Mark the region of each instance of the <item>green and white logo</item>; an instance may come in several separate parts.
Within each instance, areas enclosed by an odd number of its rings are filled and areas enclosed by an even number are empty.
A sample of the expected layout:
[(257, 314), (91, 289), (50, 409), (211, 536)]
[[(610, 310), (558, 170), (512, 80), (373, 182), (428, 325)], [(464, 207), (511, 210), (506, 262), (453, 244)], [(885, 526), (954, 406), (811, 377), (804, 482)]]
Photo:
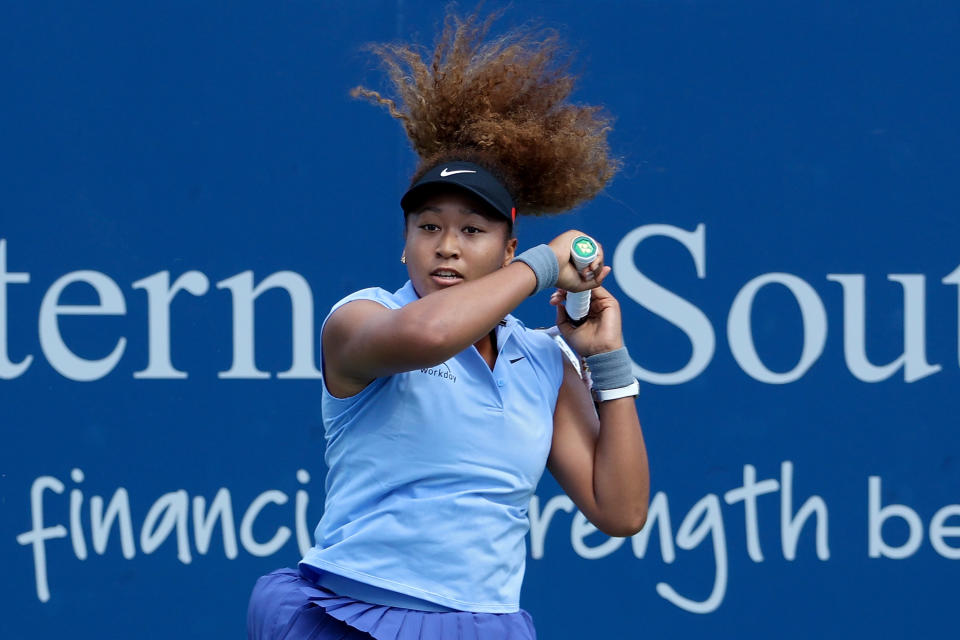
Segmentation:
[(573, 250), (577, 257), (582, 259), (591, 260), (597, 255), (597, 245), (591, 238), (584, 236), (580, 236), (573, 241), (572, 246)]

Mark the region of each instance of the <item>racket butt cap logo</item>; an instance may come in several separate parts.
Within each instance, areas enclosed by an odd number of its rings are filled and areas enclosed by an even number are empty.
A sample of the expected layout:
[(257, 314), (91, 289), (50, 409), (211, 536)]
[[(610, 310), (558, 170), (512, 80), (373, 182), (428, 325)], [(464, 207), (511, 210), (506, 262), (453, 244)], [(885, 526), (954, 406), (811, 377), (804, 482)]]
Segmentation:
[(580, 260), (592, 261), (598, 251), (596, 243), (590, 238), (586, 236), (579, 236), (573, 240), (571, 249), (574, 255), (575, 259)]

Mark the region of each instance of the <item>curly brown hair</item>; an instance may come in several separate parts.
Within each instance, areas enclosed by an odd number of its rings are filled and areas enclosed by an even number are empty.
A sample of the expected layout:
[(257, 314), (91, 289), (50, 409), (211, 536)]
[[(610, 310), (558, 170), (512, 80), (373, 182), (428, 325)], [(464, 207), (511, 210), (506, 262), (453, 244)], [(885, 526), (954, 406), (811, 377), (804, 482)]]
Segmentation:
[(410, 184), (438, 163), (457, 159), (477, 162), (502, 178), (514, 198), (519, 214), (538, 214), (563, 212), (596, 196), (615, 174), (621, 162), (611, 155), (606, 138), (613, 119), (598, 106), (572, 105), (568, 100), (576, 80), (569, 71), (570, 61), (556, 32), (549, 30), (517, 29), (485, 43), (491, 26), (503, 11), (494, 12), (482, 21), (476, 13), (462, 19), (449, 10), (430, 61), (424, 60), (419, 47), (409, 44), (376, 44), (369, 47), (381, 61), (396, 92), (396, 101), (364, 87), (355, 87), (350, 94), (387, 107), (391, 115), (401, 121), (420, 162)]

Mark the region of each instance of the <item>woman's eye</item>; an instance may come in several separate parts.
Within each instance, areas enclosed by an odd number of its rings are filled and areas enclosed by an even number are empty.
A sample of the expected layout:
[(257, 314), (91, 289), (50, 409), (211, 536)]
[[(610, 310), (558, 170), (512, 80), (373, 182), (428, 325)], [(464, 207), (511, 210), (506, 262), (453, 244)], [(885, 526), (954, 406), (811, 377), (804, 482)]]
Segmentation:
[(464, 232), (468, 234), (473, 234), (480, 233), (482, 230), (476, 227), (470, 226), (468, 226), (464, 228)]
[(439, 229), (439, 226), (435, 224), (431, 223), (425, 223), (427, 224), (420, 225), (420, 228), (426, 231), (435, 231)]

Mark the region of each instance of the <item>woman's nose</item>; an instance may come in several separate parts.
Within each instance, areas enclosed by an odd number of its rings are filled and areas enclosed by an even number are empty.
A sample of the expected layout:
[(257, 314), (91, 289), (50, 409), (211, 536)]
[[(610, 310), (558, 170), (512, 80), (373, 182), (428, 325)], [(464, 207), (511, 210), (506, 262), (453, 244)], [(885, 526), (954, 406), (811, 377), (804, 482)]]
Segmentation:
[(437, 254), (442, 257), (446, 258), (459, 256), (459, 242), (456, 233), (450, 232), (444, 232), (440, 237), (436, 250)]

